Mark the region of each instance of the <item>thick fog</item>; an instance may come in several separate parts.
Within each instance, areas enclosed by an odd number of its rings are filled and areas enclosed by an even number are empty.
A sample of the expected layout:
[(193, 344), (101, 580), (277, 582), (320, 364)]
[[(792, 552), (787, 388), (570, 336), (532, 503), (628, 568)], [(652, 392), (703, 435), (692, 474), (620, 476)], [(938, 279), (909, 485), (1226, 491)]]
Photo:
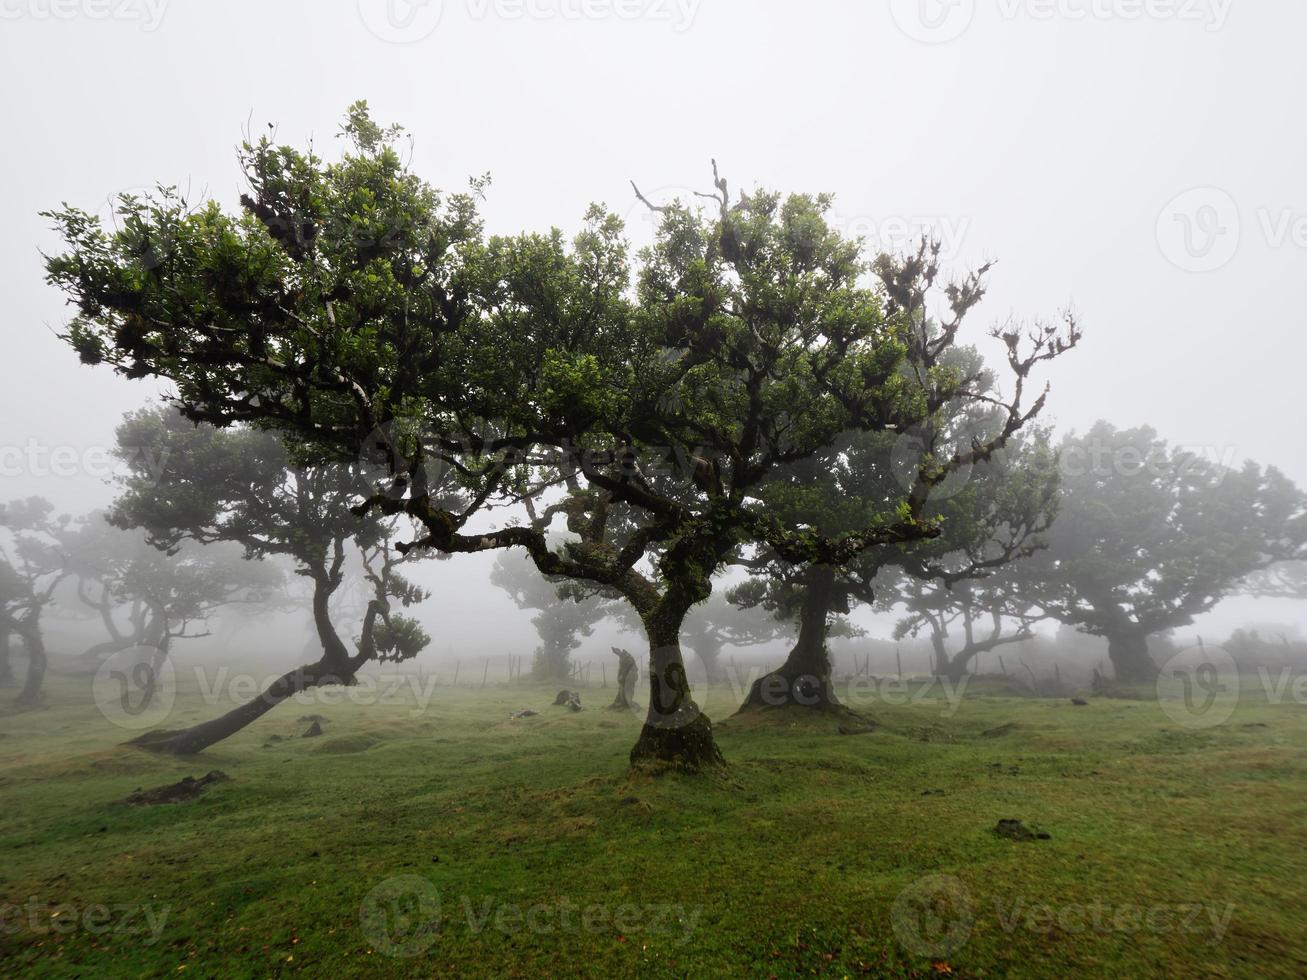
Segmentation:
[(1303, 428), (1307, 257), (1307, 3), (1267, 0), (0, 0), (0, 332), (0, 976), (1209, 977), (1307, 977), (1307, 449)]
[[(366, 97), (379, 121), (401, 121), (413, 135), (413, 168), (437, 186), (457, 189), (488, 171), (484, 209), (491, 231), (576, 229), (587, 203), (598, 200), (629, 216), (632, 239), (648, 240), (652, 227), (629, 182), (655, 201), (710, 188), (713, 157), (735, 186), (835, 192), (835, 224), (879, 247), (907, 248), (924, 229), (939, 235), (950, 272), (998, 259), (976, 326), (1076, 309), (1086, 333), (1078, 352), (1045, 373), (1054, 390), (1047, 419), (1066, 432), (1103, 418), (1123, 426), (1150, 423), (1166, 438), (1231, 463), (1255, 458), (1307, 483), (1299, 377), (1307, 350), (1299, 281), (1307, 254), (1306, 133), (1299, 123), (1307, 8), (1265, 0), (909, 2), (619, 0), (450, 0), (400, 5), (387, 17), (384, 2), (188, 4), (116, 0), (100, 5), (8, 0), (0, 8), (7, 150), (3, 163), (4, 400), (0, 429), (6, 498), (40, 493), (74, 514), (107, 503), (105, 453), (121, 414), (168, 390), (157, 380), (131, 381), (80, 365), (57, 335), (68, 315), (63, 297), (44, 284), (40, 250), (57, 246), (39, 210), (65, 202), (107, 214), (111, 195), (164, 182), (231, 207), (242, 187), (233, 156), (239, 139), (275, 126), (279, 139), (333, 156), (343, 107)], [(535, 631), (504, 593), (485, 584), (494, 557), (426, 566), (418, 576), (437, 591), (419, 614), (437, 637), (423, 658), (488, 641), (529, 650)], [(1221, 635), (1251, 619), (1294, 621), (1295, 606), (1228, 601), (1195, 628)], [(856, 618), (886, 636), (890, 619), (860, 611)]]

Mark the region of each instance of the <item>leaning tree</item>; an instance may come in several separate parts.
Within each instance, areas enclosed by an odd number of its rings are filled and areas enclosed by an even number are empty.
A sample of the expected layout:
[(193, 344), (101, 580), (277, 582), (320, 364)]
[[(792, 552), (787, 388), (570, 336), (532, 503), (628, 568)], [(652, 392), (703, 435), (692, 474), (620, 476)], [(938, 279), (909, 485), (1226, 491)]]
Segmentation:
[[(418, 623), (392, 610), (392, 600), (408, 607), (427, 595), (402, 577), (389, 544), (394, 522), (376, 518), (360, 519), (349, 509), (366, 488), (355, 465), (297, 465), (279, 436), (240, 425), (225, 429), (193, 423), (168, 407), (130, 413), (117, 431), (117, 453), (128, 469), (110, 515), (114, 523), (123, 528), (142, 528), (158, 548), (172, 551), (185, 542), (241, 547), (249, 568), (267, 567), (268, 558), (287, 558), (312, 585), (312, 617), (321, 650), (319, 658), (278, 678), (256, 697), (217, 718), (180, 732), (149, 732), (136, 741), (147, 748), (180, 754), (197, 752), (237, 732), (289, 697), (315, 687), (352, 684), (360, 668), (373, 661), (401, 661), (415, 656), (430, 640)], [(346, 563), (354, 553), (370, 594), (354, 649), (341, 637), (332, 618), (331, 600), (346, 578)]]
[(1170, 446), (1150, 428), (1119, 429), (1101, 420), (1082, 435), (1066, 438), (1060, 449), (1061, 486), (1057, 520), (1048, 536), (1048, 548), (1016, 567), (1017, 588), (1050, 616), (1085, 633), (1106, 638), (1116, 679), (1122, 683), (1149, 682), (1156, 677), (1157, 667), (1149, 655), (1149, 637), (1190, 624), (1258, 572), (1307, 555), (1307, 497), (1277, 469), (1248, 462), (1236, 470), (1179, 446)]
[[(244, 423), (292, 434), (305, 457), (324, 460), (364, 454), (386, 475), (359, 513), (406, 514), (423, 527), (414, 545), (454, 553), (523, 547), (541, 572), (609, 588), (632, 604), (650, 647), (650, 712), (631, 760), (661, 760), (692, 769), (720, 761), (710, 722), (693, 701), (680, 651), (681, 627), (688, 611), (710, 594), (713, 574), (746, 543), (764, 544), (792, 563), (844, 564), (867, 547), (932, 536), (926, 498), (947, 467), (925, 464), (901, 499), (850, 533), (833, 536), (777, 519), (753, 495), (775, 468), (816, 454), (845, 430), (906, 429), (930, 409), (900, 370), (937, 266), (930, 250), (886, 268), (881, 287), (866, 286), (859, 243), (842, 238), (826, 221), (830, 198), (759, 193), (735, 198), (718, 177), (710, 209), (668, 206), (634, 276), (619, 218), (594, 206), (573, 243), (559, 233), (486, 238), (475, 210), (483, 180), (467, 194), (443, 196), (412, 174), (397, 146), (399, 130), (377, 127), (361, 103), (349, 112), (345, 155), (334, 164), (263, 139), (240, 154), (249, 188), (236, 215), (212, 201), (192, 208), (172, 190), (121, 199), (115, 232), (74, 207), (51, 213), (68, 251), (47, 261), (49, 280), (67, 291), (78, 309), (66, 334), (86, 363), (108, 362), (129, 377), (166, 377), (186, 417), (223, 426)], [(1051, 328), (1035, 331), (1029, 351), (1016, 331), (1002, 334), (1021, 379), (1074, 340)], [(975, 276), (945, 290), (945, 304), (958, 320), (984, 292)], [(1010, 415), (1004, 429), (1018, 430), (1043, 399)], [(992, 442), (958, 452), (959, 459), (984, 458), (998, 447)], [(492, 510), (511, 505), (528, 517), (495, 522)], [(452, 480), (463, 491), (454, 504), (442, 492)], [(566, 540), (558, 541), (553, 522), (566, 523)]]

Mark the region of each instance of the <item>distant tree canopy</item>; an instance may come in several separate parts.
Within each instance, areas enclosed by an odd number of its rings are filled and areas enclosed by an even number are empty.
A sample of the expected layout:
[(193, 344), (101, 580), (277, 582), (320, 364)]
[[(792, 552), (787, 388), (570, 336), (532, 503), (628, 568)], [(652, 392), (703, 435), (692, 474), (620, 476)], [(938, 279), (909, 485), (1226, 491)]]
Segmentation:
[(1050, 616), (1090, 634), (1107, 638), (1116, 679), (1127, 682), (1152, 680), (1157, 668), (1148, 655), (1148, 637), (1186, 625), (1243, 585), (1250, 575), (1302, 557), (1307, 546), (1307, 497), (1278, 470), (1249, 462), (1235, 470), (1178, 447), (1171, 447), (1150, 428), (1119, 429), (1101, 421), (1084, 434), (1066, 439), (1061, 446), (1062, 487), (1057, 520), (1048, 537), (1049, 548), (1021, 564), (1013, 588)]
[(526, 556), (505, 551), (499, 557), (491, 573), (491, 583), (508, 592), (520, 609), (536, 611), (532, 619), (540, 640), (533, 657), (532, 674), (536, 679), (563, 682), (571, 676), (570, 656), (581, 644), (582, 638), (592, 636), (595, 625), (609, 614), (606, 602), (593, 595), (593, 590), (578, 588), (573, 580), (554, 580), (543, 577)]
[[(594, 206), (571, 244), (559, 233), (485, 237), (475, 208), (484, 180), (464, 194), (442, 195), (410, 172), (396, 144), (400, 130), (376, 126), (361, 102), (348, 113), (345, 154), (335, 164), (264, 139), (243, 147), (240, 160), (250, 189), (233, 215), (213, 201), (192, 208), (173, 190), (121, 201), (116, 232), (74, 207), (50, 213), (68, 249), (47, 261), (48, 276), (77, 306), (66, 336), (87, 363), (107, 362), (129, 377), (167, 377), (187, 418), (220, 426), (244, 423), (280, 432), (311, 460), (368, 457), (387, 474), (361, 511), (408, 515), (424, 527), (417, 544), (450, 553), (524, 547), (541, 572), (611, 588), (633, 606), (647, 635), (651, 660), (649, 714), (631, 758), (695, 768), (720, 761), (710, 723), (693, 701), (678, 644), (685, 615), (710, 594), (712, 575), (744, 545), (766, 546), (791, 565), (842, 566), (868, 548), (934, 536), (928, 493), (956, 467), (986, 459), (1041, 409), (1042, 396), (1027, 404), (1022, 390), (1034, 368), (1076, 343), (1076, 326), (1000, 330), (1015, 380), (994, 438), (919, 467), (908, 488), (867, 515), (864, 525), (834, 534), (784, 520), (758, 502), (755, 493), (778, 468), (814, 457), (846, 431), (905, 431), (966, 386), (967, 378), (941, 367), (966, 315), (983, 294), (982, 273), (936, 288), (938, 248), (876, 261), (874, 286), (859, 245), (830, 227), (828, 196), (734, 195), (716, 173), (709, 208), (662, 207), (655, 243), (632, 263), (618, 217)], [(529, 519), (487, 527), (493, 508), (521, 505)], [(946, 313), (928, 337), (921, 328), (936, 292)], [(571, 537), (556, 548), (548, 537), (554, 520), (564, 520)], [(902, 369), (912, 351), (925, 376)], [(444, 495), (451, 485), (463, 492), (455, 504)]]
[(110, 524), (106, 511), (92, 511), (70, 524), (60, 538), (70, 577), (81, 606), (99, 619), (107, 638), (88, 647), (82, 656), (94, 663), (121, 650), (159, 644), (167, 627), (160, 607), (150, 607), (144, 594), (126, 595), (125, 588), (135, 566), (163, 564), (163, 557), (149, 544), (144, 533), (124, 530)]

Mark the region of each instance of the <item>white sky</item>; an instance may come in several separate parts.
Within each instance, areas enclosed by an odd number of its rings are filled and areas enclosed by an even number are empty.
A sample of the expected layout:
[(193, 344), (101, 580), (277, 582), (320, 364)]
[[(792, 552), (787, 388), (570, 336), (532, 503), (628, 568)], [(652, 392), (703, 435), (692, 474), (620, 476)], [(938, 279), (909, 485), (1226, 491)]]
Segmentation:
[[(486, 214), (493, 231), (576, 227), (587, 203), (598, 200), (635, 217), (634, 238), (648, 230), (627, 183), (634, 178), (649, 195), (707, 186), (712, 156), (735, 186), (836, 192), (838, 217), (852, 230), (894, 236), (903, 225), (931, 224), (947, 240), (957, 270), (997, 257), (990, 296), (974, 317), (975, 336), (1005, 317), (1051, 316), (1071, 302), (1087, 330), (1084, 346), (1052, 370), (1051, 416), (1065, 429), (1103, 417), (1123, 426), (1149, 422), (1173, 441), (1205, 447), (1225, 458), (1270, 461), (1307, 483), (1300, 379), (1307, 349), (1300, 281), (1307, 261), (1307, 136), (1302, 113), (1307, 5), (1270, 0), (600, 0), (290, 1), (0, 0), (0, 89), (7, 137), (0, 184), (4, 412), (0, 416), (3, 499), (38, 492), (75, 511), (108, 499), (93, 476), (52, 476), (26, 458), (28, 443), (82, 454), (110, 442), (115, 421), (160, 388), (81, 366), (53, 333), (66, 319), (62, 299), (43, 284), (38, 249), (56, 245), (36, 211), (64, 201), (96, 209), (113, 193), (166, 181), (231, 202), (241, 189), (233, 151), (244, 130), (277, 123), (282, 140), (299, 144), (311, 135), (328, 155), (345, 106), (367, 97), (379, 121), (402, 121), (416, 137), (415, 168), (439, 187), (462, 187), (468, 175), (492, 172)], [(466, 564), (443, 563), (435, 574), (459, 596), (499, 615), (507, 600), (483, 594)], [(1243, 613), (1226, 607), (1222, 627)]]

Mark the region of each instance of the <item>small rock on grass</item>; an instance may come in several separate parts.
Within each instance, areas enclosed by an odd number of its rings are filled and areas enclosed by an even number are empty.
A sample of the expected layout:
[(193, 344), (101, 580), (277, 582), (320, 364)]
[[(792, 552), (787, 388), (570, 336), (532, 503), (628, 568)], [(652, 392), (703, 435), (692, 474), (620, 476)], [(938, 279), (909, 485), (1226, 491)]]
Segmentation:
[(1013, 819), (1000, 819), (993, 830), (995, 834), (1006, 839), (1016, 841), (1051, 840), (1051, 835), (1047, 832), (1026, 827), (1021, 820)]

